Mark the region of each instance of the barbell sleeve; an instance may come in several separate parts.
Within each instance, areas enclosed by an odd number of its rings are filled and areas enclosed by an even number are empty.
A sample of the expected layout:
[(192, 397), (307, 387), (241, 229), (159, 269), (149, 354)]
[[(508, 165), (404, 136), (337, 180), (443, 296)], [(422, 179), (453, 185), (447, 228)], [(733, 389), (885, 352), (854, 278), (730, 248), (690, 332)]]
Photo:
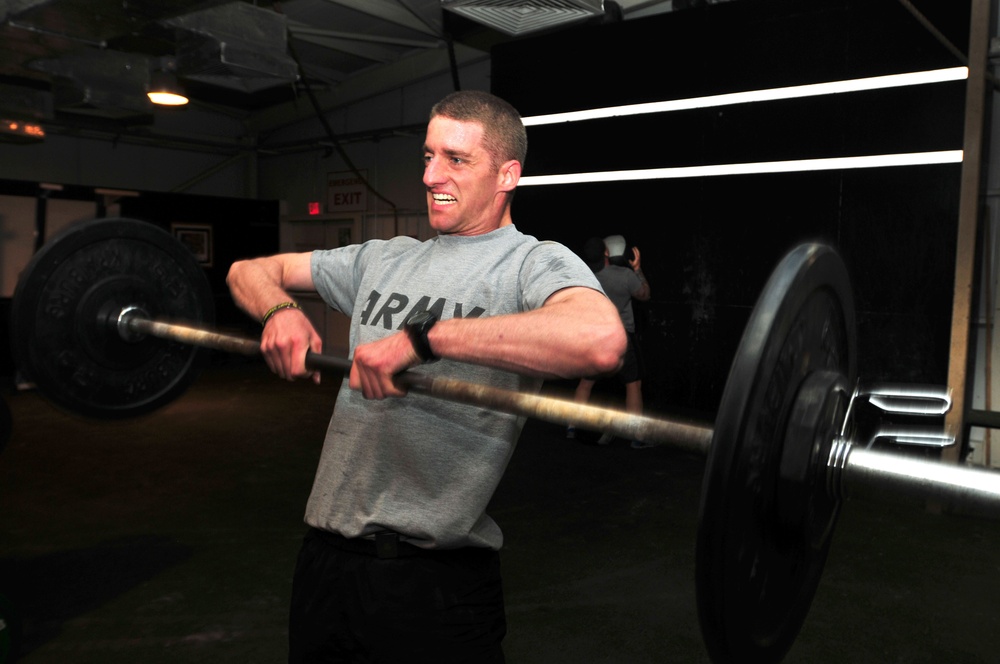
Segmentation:
[(1000, 517), (1000, 473), (990, 470), (943, 463), (902, 454), (849, 446), (848, 442), (840, 441), (842, 448), (838, 453), (836, 444), (830, 457), (840, 456), (842, 461), (830, 463), (830, 490), (840, 499), (846, 499), (859, 492), (865, 495), (880, 495), (907, 496), (983, 512), (993, 517)]

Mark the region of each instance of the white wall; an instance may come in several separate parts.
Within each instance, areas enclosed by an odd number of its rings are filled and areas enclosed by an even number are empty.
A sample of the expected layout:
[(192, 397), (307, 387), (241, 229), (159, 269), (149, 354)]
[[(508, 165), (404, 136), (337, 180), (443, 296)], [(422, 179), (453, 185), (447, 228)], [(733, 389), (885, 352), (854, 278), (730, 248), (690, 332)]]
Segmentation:
[[(328, 174), (348, 170), (348, 165), (337, 152), (325, 149), (320, 144), (329, 142), (319, 121), (311, 120), (271, 132), (261, 144), (265, 148), (270, 145), (285, 146), (282, 154), (270, 155), (263, 152), (258, 160), (260, 197), (283, 199), (285, 212), (293, 217), (307, 214), (307, 204), (312, 201), (326, 202)], [(370, 183), (383, 197), (395, 205), (397, 216), (425, 215), (426, 206), (422, 180), (421, 148), (424, 136), (422, 130), (413, 134), (343, 144), (344, 151), (357, 168), (366, 172)], [(328, 121), (338, 136), (349, 136), (380, 130), (426, 124), (430, 107), (453, 90), (450, 75), (444, 75), (373, 97), (328, 115)], [(385, 224), (380, 221), (393, 215), (392, 206), (370, 194), (363, 222), (363, 239), (382, 236)], [(489, 62), (481, 62), (461, 69), (459, 77), (463, 89), (489, 90)]]
[(12, 296), (20, 272), (31, 256), (34, 250), (35, 238), (34, 222), (36, 214), (36, 199), (22, 196), (0, 196), (0, 297), (8, 298)]
[[(314, 118), (269, 132), (267, 136), (246, 137), (244, 123), (236, 118), (191, 107), (180, 111), (176, 109), (157, 110), (150, 132), (160, 137), (194, 136), (195, 143), (174, 142), (159, 148), (127, 135), (117, 137), (110, 132), (87, 131), (75, 136), (51, 131), (43, 142), (32, 144), (0, 143), (0, 178), (63, 184), (149, 191), (181, 191), (191, 194), (285, 200), (289, 212), (304, 211), (306, 202), (325, 199), (327, 173), (348, 169), (338, 154), (326, 155), (321, 143), (329, 142), (319, 121)], [(329, 122), (340, 136), (425, 123), (430, 106), (453, 89), (450, 75), (440, 75), (410, 86), (375, 96), (328, 114)], [(421, 135), (350, 143), (345, 148), (357, 167), (367, 171), (374, 187), (401, 210), (424, 209), (424, 197), (419, 185)], [(459, 74), (463, 89), (489, 89), (489, 60), (462, 67)], [(370, 196), (371, 215), (389, 214), (391, 207)], [(268, 152), (269, 146), (298, 144), (291, 149)], [(265, 149), (258, 153), (247, 147), (256, 140)]]
[[(328, 173), (348, 170), (343, 158), (319, 145), (329, 142), (318, 119), (312, 119), (270, 132), (266, 137), (246, 137), (244, 123), (237, 118), (195, 108), (158, 110), (148, 131), (162, 137), (194, 136), (193, 142), (173, 141), (167, 146), (154, 146), (134, 137), (119, 137), (107, 132), (87, 131), (75, 136), (51, 132), (43, 142), (32, 144), (0, 143), (0, 179), (158, 192), (177, 191), (194, 194), (283, 201), (282, 209), (289, 215), (304, 215), (309, 201), (326, 201)], [(421, 183), (422, 131), (412, 135), (350, 142), (344, 148), (355, 165), (366, 172), (373, 187), (396, 206), (395, 215), (391, 206), (371, 194), (362, 217), (361, 239), (384, 237), (398, 229), (400, 233), (427, 237), (425, 198)], [(410, 86), (381, 94), (328, 114), (329, 121), (340, 136), (424, 124), (432, 104), (453, 90), (450, 75), (440, 75)], [(17, 276), (32, 255), (34, 244), (35, 198), (0, 196), (0, 297), (11, 297)], [(74, 201), (49, 201), (49, 236), (70, 217), (91, 218), (97, 214), (94, 203), (83, 203), (81, 209), (63, 210)], [(459, 76), (464, 89), (489, 89), (489, 60), (462, 67)], [(263, 146), (298, 144), (284, 152), (252, 151), (246, 147), (258, 139)]]
[[(180, 136), (184, 127), (195, 132), (199, 146), (178, 141), (170, 147), (157, 147), (139, 142), (143, 139), (125, 134), (120, 136), (104, 131), (87, 131), (72, 135), (51, 130), (43, 142), (31, 144), (0, 143), (0, 178), (77, 185), (153, 191), (172, 191), (182, 184), (240, 153), (238, 141), (244, 132), (242, 122), (226, 116), (193, 108), (180, 111), (173, 109), (156, 111), (153, 126), (129, 131), (137, 135), (147, 131), (158, 136)], [(187, 193), (237, 197), (245, 197), (256, 190), (256, 183), (247, 180), (246, 160), (241, 160), (186, 189)]]
[[(35, 224), (37, 199), (33, 197), (0, 195), (0, 297), (9, 298), (13, 296), (19, 275), (34, 253), (36, 240)], [(46, 223), (44, 240), (52, 237), (75, 222), (92, 219), (96, 216), (97, 206), (93, 201), (50, 199), (46, 203)]]

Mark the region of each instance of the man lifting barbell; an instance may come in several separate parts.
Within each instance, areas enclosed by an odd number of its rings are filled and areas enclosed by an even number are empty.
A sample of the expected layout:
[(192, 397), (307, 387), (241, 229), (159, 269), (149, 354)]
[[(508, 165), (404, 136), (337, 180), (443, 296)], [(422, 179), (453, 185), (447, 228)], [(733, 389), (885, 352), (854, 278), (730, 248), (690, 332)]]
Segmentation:
[[(503, 607), (493, 547), (500, 539), (499, 528), (480, 511), (510, 454), (522, 419), (529, 416), (708, 454), (698, 518), (695, 573), (698, 621), (713, 662), (778, 662), (798, 635), (819, 581), (844, 496), (858, 488), (905, 494), (1000, 517), (1000, 473), (921, 460), (868, 447), (856, 432), (857, 400), (877, 396), (882, 408), (941, 415), (951, 406), (946, 392), (901, 386), (856, 387), (854, 304), (846, 266), (832, 247), (812, 242), (795, 247), (778, 263), (752, 310), (731, 367), (713, 429), (710, 425), (636, 415), (536, 393), (538, 377), (613, 367), (614, 355), (588, 355), (589, 342), (617, 344), (617, 327), (603, 320), (601, 296), (577, 272), (576, 260), (563, 247), (521, 236), (509, 222), (509, 196), (520, 162), (488, 163), (480, 119), (460, 119), (451, 104), (429, 125), (425, 158), (430, 217), (442, 234), (426, 244), (403, 238), (319, 254), (297, 268), (334, 303), (355, 314), (354, 350), (368, 356), (362, 364), (312, 351), (315, 336), (282, 288), (285, 276), (266, 267), (304, 260), (288, 256), (240, 264), (251, 281), (271, 274), (277, 293), (251, 286), (248, 292), (279, 299), (244, 304), (265, 323), (265, 338), (289, 324), (305, 334), (299, 346), (272, 344), (270, 361), (290, 378), (321, 370), (348, 371), (361, 392), (342, 387), (307, 516), (320, 521), (302, 549), (303, 569), (316, 562), (315, 551), (382, 569), (440, 567), (483, 569), (490, 602), (461, 648), (502, 658)], [(18, 281), (11, 308), (12, 347), (19, 366), (49, 399), (74, 413), (99, 417), (128, 417), (146, 413), (176, 398), (197, 377), (203, 347), (258, 356), (262, 341), (222, 334), (198, 325), (212, 321), (212, 294), (203, 271), (186, 248), (157, 226), (129, 219), (96, 219), (67, 228), (35, 254)], [(402, 619), (380, 595), (370, 626), (417, 633), (406, 645), (406, 657), (449, 661), (437, 651), (447, 633), (425, 625), (431, 611)], [(379, 265), (395, 279), (410, 274), (402, 287), (364, 280), (337, 291), (335, 264)], [(458, 267), (471, 275), (521, 270), (514, 295), (495, 287), (486, 308), (473, 299), (482, 280), (454, 281)], [(326, 636), (293, 612), (293, 657)], [(294, 604), (332, 599), (302, 573), (294, 589)], [(879, 429), (892, 437), (954, 442), (945, 431)], [(523, 295), (528, 311), (487, 317), (496, 301)], [(411, 600), (413, 580), (429, 578), (424, 571), (382, 588)], [(436, 354), (470, 361), (432, 363), (393, 375), (394, 368), (433, 359)], [(438, 436), (440, 422), (451, 417), (462, 438)], [(446, 364), (480, 381), (457, 381), (441, 371)], [(493, 219), (495, 230), (476, 236), (458, 232), (485, 228), (483, 219)], [(427, 396), (470, 406), (472, 410), (430, 403)], [(332, 534), (335, 516), (354, 537)], [(407, 399), (364, 400), (380, 391)], [(435, 608), (452, 595), (435, 587)], [(355, 309), (349, 295), (371, 293)], [(526, 355), (515, 352), (526, 339), (532, 348)], [(401, 643), (397, 635), (385, 641), (392, 649)], [(485, 251), (500, 239), (503, 252)], [(356, 455), (345, 461), (343, 443)], [(463, 537), (476, 546), (456, 548)], [(433, 655), (415, 655), (418, 645)]]
[(319, 375), (305, 365), (306, 351), (320, 352), (321, 338), (287, 291), (317, 291), (330, 306), (350, 316), (353, 365), (339, 393), (305, 516), (310, 527), (295, 572), (290, 628), (290, 662), (346, 661), (501, 662), (505, 620), (497, 553), (503, 534), (485, 510), (512, 453), (524, 419), (516, 416), (414, 396), (395, 401), (407, 391), (395, 378), (401, 371), (439, 359), (426, 373), (461, 374), (482, 384), (524, 391), (537, 391), (543, 378), (588, 375), (616, 370), (626, 342), (617, 313), (584, 263), (566, 248), (521, 234), (512, 224), (510, 204), (525, 157), (528, 139), (517, 112), (505, 102), (483, 92), (456, 92), (433, 108), (424, 147), (424, 175), (430, 224), (439, 236), (422, 243), (407, 237), (330, 250), (237, 262), (227, 277), (236, 303), (264, 324), (260, 348), (271, 370), (286, 379)]

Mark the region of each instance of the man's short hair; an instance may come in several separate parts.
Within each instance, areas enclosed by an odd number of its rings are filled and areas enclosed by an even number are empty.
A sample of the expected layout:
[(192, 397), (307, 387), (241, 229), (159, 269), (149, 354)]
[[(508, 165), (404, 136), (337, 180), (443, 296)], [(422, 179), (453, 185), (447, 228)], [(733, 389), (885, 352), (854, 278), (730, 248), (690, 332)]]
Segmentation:
[(451, 93), (432, 107), (430, 118), (441, 116), (464, 122), (478, 122), (483, 128), (484, 147), (491, 156), (492, 167), (497, 168), (503, 163), (510, 160), (517, 160), (523, 165), (526, 159), (527, 147), (527, 134), (519, 114), (513, 106), (504, 100), (487, 92), (470, 90)]

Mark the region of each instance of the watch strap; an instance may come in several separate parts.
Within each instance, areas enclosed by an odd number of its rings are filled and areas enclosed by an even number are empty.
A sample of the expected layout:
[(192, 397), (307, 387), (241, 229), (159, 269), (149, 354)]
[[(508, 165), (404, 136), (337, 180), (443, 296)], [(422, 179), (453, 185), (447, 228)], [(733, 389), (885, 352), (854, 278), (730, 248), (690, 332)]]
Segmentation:
[(423, 363), (431, 362), (437, 360), (437, 356), (433, 352), (428, 337), (428, 333), (437, 321), (436, 317), (432, 314), (428, 312), (421, 312), (410, 319), (406, 324), (407, 333), (416, 353)]

